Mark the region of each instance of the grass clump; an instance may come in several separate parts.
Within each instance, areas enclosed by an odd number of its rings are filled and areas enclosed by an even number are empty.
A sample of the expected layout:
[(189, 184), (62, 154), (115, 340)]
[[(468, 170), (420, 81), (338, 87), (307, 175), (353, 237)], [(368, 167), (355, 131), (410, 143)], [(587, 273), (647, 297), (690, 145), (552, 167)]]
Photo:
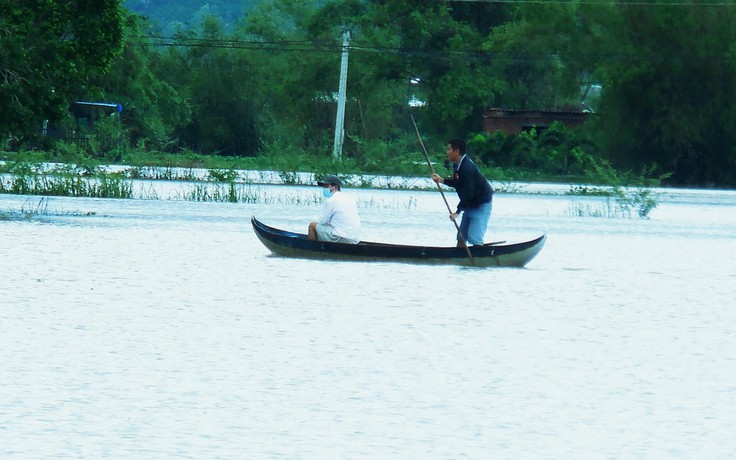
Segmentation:
[(606, 190), (600, 189), (593, 192), (588, 192), (577, 195), (598, 196), (606, 197), (605, 202), (593, 205), (587, 204), (575, 203), (568, 209), (568, 215), (579, 217), (631, 218), (637, 216), (644, 219), (649, 217), (650, 212), (658, 206), (658, 197), (652, 190), (645, 188), (639, 188), (629, 189), (620, 187), (616, 187), (610, 190)]
[(78, 211), (70, 212), (51, 212), (49, 209), (49, 199), (46, 197), (42, 197), (36, 202), (34, 202), (30, 199), (26, 200), (19, 210), (0, 211), (0, 220), (23, 219), (30, 219), (41, 216), (52, 216), (56, 215), (71, 216), (91, 216), (96, 215), (96, 212), (82, 212)]
[(41, 172), (35, 173), (11, 175), (0, 178), (0, 193), (23, 195), (62, 196), (108, 198), (131, 198), (133, 194), (132, 183), (125, 178), (111, 174), (98, 174), (92, 178), (79, 175)]

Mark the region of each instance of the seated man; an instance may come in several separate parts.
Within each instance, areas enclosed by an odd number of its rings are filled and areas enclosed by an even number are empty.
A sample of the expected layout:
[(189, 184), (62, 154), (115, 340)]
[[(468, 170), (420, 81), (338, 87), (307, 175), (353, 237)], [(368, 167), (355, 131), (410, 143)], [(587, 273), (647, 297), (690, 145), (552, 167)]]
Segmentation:
[(361, 224), (357, 209), (357, 205), (354, 199), (341, 191), (342, 181), (337, 177), (330, 174), (316, 184), (323, 188), (323, 194), (326, 199), (318, 220), (310, 223), (308, 229), (308, 239), (313, 240), (357, 244), (360, 240), (360, 234)]

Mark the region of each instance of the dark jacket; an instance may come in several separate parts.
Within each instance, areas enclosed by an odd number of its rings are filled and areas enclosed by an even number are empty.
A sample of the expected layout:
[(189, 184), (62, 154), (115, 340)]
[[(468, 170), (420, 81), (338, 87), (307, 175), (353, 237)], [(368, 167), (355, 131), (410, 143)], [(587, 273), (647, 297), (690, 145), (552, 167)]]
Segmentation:
[(457, 169), (457, 165), (453, 165), (456, 170), (452, 178), (444, 178), (445, 185), (455, 188), (460, 200), (457, 209), (458, 212), (468, 209), (474, 208), (484, 203), (492, 201), (493, 190), (489, 182), (482, 174), (473, 161), (466, 154), (460, 163), (459, 169)]

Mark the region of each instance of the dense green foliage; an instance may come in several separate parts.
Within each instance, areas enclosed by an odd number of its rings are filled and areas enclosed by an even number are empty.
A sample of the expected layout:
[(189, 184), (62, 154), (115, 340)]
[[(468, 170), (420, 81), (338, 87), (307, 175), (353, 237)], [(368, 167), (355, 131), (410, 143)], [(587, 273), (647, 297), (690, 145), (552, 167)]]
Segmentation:
[[(204, 10), (200, 2), (125, 1), (127, 7), (165, 22), (151, 22), (134, 13), (121, 13), (117, 0), (61, 2), (0, 0), (0, 107), (3, 111), (1, 148), (12, 147), (7, 135), (23, 139), (38, 133), (42, 119), (63, 126), (65, 107), (79, 99), (104, 100), (123, 104), (122, 120), (98, 123), (91, 134), (98, 141), (81, 146), (97, 155), (108, 149), (119, 162), (143, 149), (173, 153), (187, 151), (233, 157), (265, 156), (271, 164), (291, 164), (303, 157), (329, 159), (332, 147), (343, 29), (351, 30), (344, 164), (360, 172), (382, 172), (421, 160), (408, 113), (414, 113), (427, 146), (441, 162), (446, 139), (466, 136), (478, 161), (499, 178), (558, 178), (602, 181), (665, 178), (670, 184), (735, 186), (736, 177), (736, 6), (687, 1), (673, 2), (428, 2), (341, 0), (305, 0), (211, 1)], [(561, 125), (508, 137), (500, 133), (482, 133), (482, 110), (488, 107), (545, 110), (578, 110), (582, 104), (598, 112), (583, 126), (570, 131)], [(73, 11), (86, 11), (79, 22), (70, 20)], [(104, 147), (103, 136), (124, 141)]]
[(0, 132), (23, 138), (41, 127), (44, 120), (60, 120), (66, 115), (71, 102), (86, 96), (89, 90), (88, 81), (92, 75), (104, 74), (119, 55), (123, 30), (120, 0), (71, 0), (60, 2), (49, 0), (0, 0), (0, 115)]
[(612, 59), (600, 66), (600, 74), (606, 88), (601, 108), (606, 114), (604, 125), (599, 127), (602, 142), (613, 161), (622, 166), (633, 168), (645, 162), (673, 174), (679, 183), (698, 184), (736, 184), (736, 10), (736, 4), (730, 8), (718, 6), (642, 8), (638, 6), (624, 6), (616, 10), (620, 33), (616, 41), (617, 47), (624, 58)]

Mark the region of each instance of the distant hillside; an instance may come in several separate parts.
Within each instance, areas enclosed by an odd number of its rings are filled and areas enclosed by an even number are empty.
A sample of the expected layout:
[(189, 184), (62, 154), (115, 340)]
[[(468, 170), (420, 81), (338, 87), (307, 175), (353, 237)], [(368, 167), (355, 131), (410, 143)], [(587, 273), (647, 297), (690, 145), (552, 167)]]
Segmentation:
[(125, 0), (124, 5), (127, 9), (148, 17), (166, 33), (172, 32), (178, 27), (190, 28), (198, 25), (204, 16), (210, 14), (220, 17), (226, 25), (230, 26), (243, 18), (244, 14), (252, 9), (259, 0)]

